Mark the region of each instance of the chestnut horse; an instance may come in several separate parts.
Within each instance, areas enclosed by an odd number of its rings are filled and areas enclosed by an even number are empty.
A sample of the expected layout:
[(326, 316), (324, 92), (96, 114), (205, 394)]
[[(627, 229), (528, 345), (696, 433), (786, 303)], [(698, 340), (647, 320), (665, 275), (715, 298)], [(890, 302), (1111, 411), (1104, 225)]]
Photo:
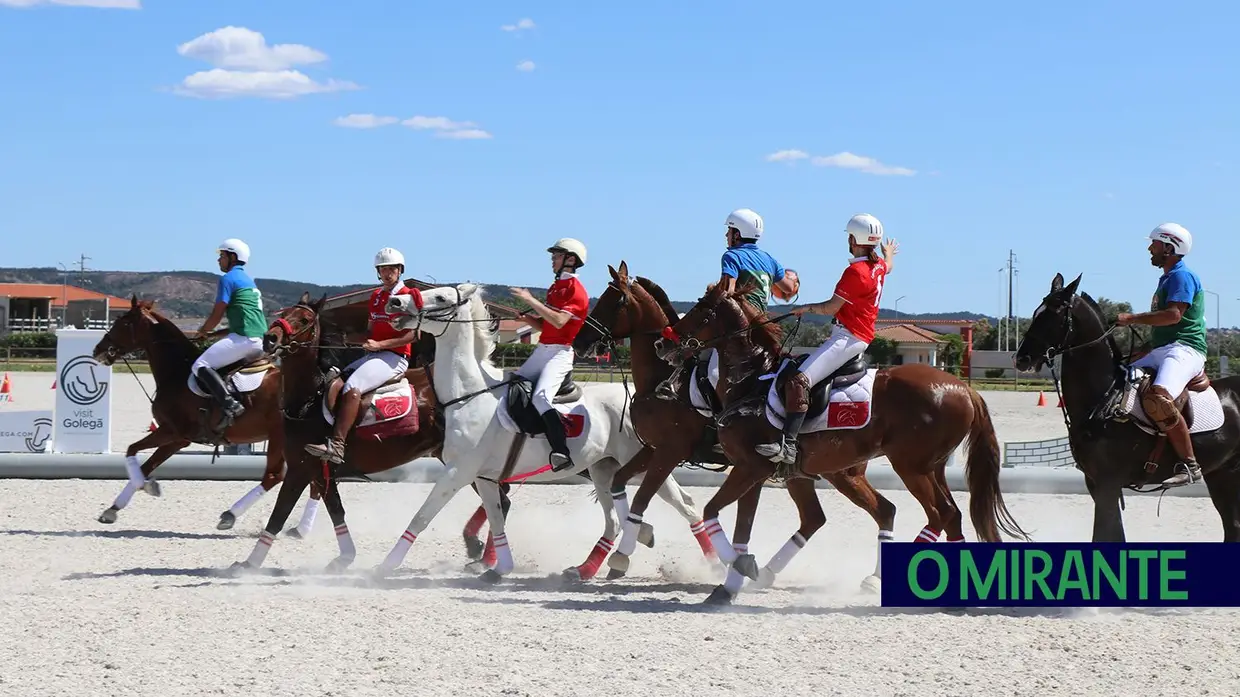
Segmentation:
[[(725, 456), (711, 451), (708, 430), (714, 430), (714, 417), (722, 406), (705, 403), (695, 406), (690, 393), (691, 367), (675, 377), (672, 366), (655, 355), (655, 342), (665, 328), (681, 319), (662, 288), (646, 277), (629, 278), (627, 263), (622, 261), (618, 270), (608, 266), (612, 281), (598, 299), (573, 347), (582, 354), (614, 346), (616, 341), (630, 339), (635, 393), (632, 404), (632, 421), (641, 439), (655, 450), (644, 479), (633, 500), (622, 539), (608, 561), (612, 568), (626, 569), (635, 544), (632, 533), (660, 482), (684, 461), (731, 464)], [(866, 462), (824, 476), (838, 491), (869, 514), (879, 527), (878, 543), (892, 539), (896, 507), (870, 484), (865, 476)], [(740, 498), (732, 548), (739, 557), (756, 566), (747, 548), (762, 486), (754, 486)], [(812, 479), (795, 479), (788, 482), (789, 496), (805, 505), (818, 501)], [(727, 580), (712, 597), (712, 602), (726, 602), (737, 594), (744, 580), (737, 568), (730, 568)], [(632, 463), (616, 473), (612, 494), (623, 514), (626, 486)], [(693, 529), (708, 556), (714, 556), (714, 550), (701, 522)], [(776, 572), (768, 566), (759, 570), (759, 587), (773, 584)], [(881, 570), (877, 562), (875, 572), (861, 583), (864, 590), (877, 590)], [(669, 398), (656, 388), (668, 383), (676, 398)], [(695, 363), (702, 372), (708, 368), (705, 360)]]
[[(863, 427), (801, 431), (796, 472), (787, 475), (789, 486), (808, 477), (844, 471), (885, 454), (907, 488), (925, 509), (928, 520), (917, 541), (936, 541), (945, 528), (948, 541), (963, 541), (962, 517), (948, 490), (944, 469), (953, 452), (968, 438), (965, 472), (970, 493), (970, 517), (981, 541), (1000, 542), (1000, 532), (1022, 539), (1030, 539), (1007, 511), (999, 485), (1000, 456), (998, 443), (986, 403), (976, 391), (951, 374), (924, 364), (910, 364), (869, 371), (873, 380), (869, 419)], [(721, 487), (702, 512), (721, 558), (727, 553), (727, 538), (717, 522), (719, 511), (774, 474), (774, 464), (754, 450), (758, 444), (776, 441), (781, 433), (767, 419), (769, 383), (763, 377), (781, 370), (781, 328), (743, 299), (747, 287), (730, 292), (713, 283), (703, 298), (655, 343), (659, 356), (673, 365), (707, 348), (719, 349), (724, 412), (719, 419), (719, 438), (734, 466)], [(769, 563), (777, 572), (783, 568), (825, 521), (815, 499), (815, 511), (799, 505), (801, 527)], [(819, 393), (810, 404), (819, 403), (828, 396)], [(724, 559), (734, 563), (736, 554)]]
[(305, 452), (305, 445), (324, 440), (332, 428), (322, 414), (322, 403), (334, 374), (325, 373), (319, 361), (321, 331), (319, 312), (327, 296), (312, 302), (309, 293), (303, 293), (297, 305), (282, 310), (263, 337), (264, 351), (280, 358), (283, 375), (281, 387), (283, 451), (288, 467), (268, 523), (247, 560), (233, 564), (232, 569), (253, 569), (262, 565), (273, 543), (305, 488), (313, 483), (319, 488), (335, 529), (340, 555), (329, 564), (328, 571), (343, 571), (355, 560), (356, 550), (345, 520), (345, 513), (338, 489), (338, 477), (349, 475), (366, 475), (388, 470), (421, 457), (439, 456), (443, 442), (443, 424), (435, 415), (434, 395), (425, 368), (408, 369), (404, 375), (414, 391), (418, 422), (417, 431), (381, 439), (361, 438), (352, 432), (346, 442), (345, 465), (334, 467)]
[[(144, 353), (156, 384), (155, 396), (151, 399), (151, 412), (157, 429), (127, 447), (126, 454), (127, 484), (110, 507), (99, 516), (99, 522), (109, 524), (116, 522), (119, 510), (124, 508), (139, 488), (156, 497), (161, 493), (158, 483), (149, 477), (164, 461), (192, 443), (214, 445), (268, 442), (265, 471), (261, 482), (221, 515), (217, 529), (227, 529), (267, 491), (283, 480), (283, 435), (279, 403), (280, 369), (265, 358), (250, 363), (268, 362), (265, 375), (257, 388), (239, 396), (248, 409), (222, 433), (214, 433), (209, 426), (218, 410), (212, 399), (197, 396), (188, 387), (191, 365), (203, 351), (172, 322), (154, 310), (155, 301), (141, 300), (134, 294), (129, 311), (117, 318), (93, 351), (93, 358), (102, 365), (110, 366), (139, 349)], [(154, 453), (139, 467), (137, 452), (154, 447)]]

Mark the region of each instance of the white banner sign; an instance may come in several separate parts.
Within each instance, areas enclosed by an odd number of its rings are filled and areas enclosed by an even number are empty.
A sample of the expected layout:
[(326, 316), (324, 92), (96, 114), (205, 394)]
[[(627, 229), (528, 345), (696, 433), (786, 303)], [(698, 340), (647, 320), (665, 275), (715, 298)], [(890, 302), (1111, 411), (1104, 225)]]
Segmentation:
[(57, 386), (53, 440), (53, 451), (60, 453), (108, 453), (111, 449), (112, 367), (100, 365), (92, 358), (94, 347), (107, 332), (100, 330), (84, 330), (66, 328), (57, 330)]
[(25, 453), (46, 452), (48, 442), (53, 432), (53, 411), (0, 411), (0, 452)]

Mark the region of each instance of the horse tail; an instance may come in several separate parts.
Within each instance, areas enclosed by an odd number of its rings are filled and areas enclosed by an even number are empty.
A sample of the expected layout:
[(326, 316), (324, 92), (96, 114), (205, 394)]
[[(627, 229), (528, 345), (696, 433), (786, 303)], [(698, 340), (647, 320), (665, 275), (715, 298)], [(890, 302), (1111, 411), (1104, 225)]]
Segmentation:
[(1017, 523), (1004, 503), (999, 481), (1001, 463), (999, 446), (996, 434), (987, 405), (978, 392), (970, 387), (969, 390), (974, 412), (968, 438), (969, 442), (965, 471), (970, 497), (970, 516), (980, 540), (987, 542), (1001, 542), (1000, 531), (1012, 537), (1032, 541)]

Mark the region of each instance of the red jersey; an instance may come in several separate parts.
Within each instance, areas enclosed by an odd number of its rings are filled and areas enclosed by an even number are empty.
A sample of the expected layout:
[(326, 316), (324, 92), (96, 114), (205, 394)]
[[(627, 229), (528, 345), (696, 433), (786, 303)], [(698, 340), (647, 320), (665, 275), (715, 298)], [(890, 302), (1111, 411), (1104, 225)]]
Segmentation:
[(571, 345), (583, 324), (589, 309), (589, 296), (584, 286), (575, 275), (566, 274), (554, 282), (547, 293), (545, 304), (552, 309), (568, 312), (572, 317), (564, 326), (558, 329), (548, 322), (544, 321), (540, 337), (540, 344), (558, 344)]
[(833, 293), (847, 301), (835, 315), (837, 321), (847, 330), (860, 340), (869, 343), (873, 341), (875, 334), (875, 328), (883, 286), (888, 267), (884, 260), (874, 262), (867, 258), (859, 258), (853, 260), (843, 273)]
[[(368, 338), (378, 341), (382, 341), (398, 337), (404, 331), (396, 329), (391, 323), (394, 316), (387, 313), (385, 307), (391, 295), (412, 295), (412, 290), (401, 283), (393, 293), (381, 287), (373, 290), (369, 303), (369, 317), (371, 324)], [(411, 345), (407, 344), (400, 347), (388, 349), (407, 358), (411, 357)]]

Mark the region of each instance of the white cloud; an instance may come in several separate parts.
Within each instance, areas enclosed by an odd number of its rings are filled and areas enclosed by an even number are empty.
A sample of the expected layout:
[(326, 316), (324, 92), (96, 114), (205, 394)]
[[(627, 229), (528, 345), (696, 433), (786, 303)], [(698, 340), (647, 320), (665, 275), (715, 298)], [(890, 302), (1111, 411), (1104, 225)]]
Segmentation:
[(348, 128), (363, 129), (377, 128), (398, 123), (399, 118), (391, 116), (377, 116), (373, 114), (350, 114), (350, 115), (334, 119), (332, 123), (337, 126)]
[(464, 121), (458, 122), (442, 116), (428, 116), (416, 115), (401, 122), (405, 126), (417, 130), (432, 130), (436, 132), (436, 137), (452, 139), (489, 139), (493, 136), (488, 132), (480, 128), (473, 122)]
[(501, 30), (508, 32), (519, 32), (519, 31), (532, 29), (536, 26), (532, 19), (527, 18), (523, 18), (514, 24), (502, 25)]
[(526, 60), (517, 64), (516, 67), (517, 71), (529, 72), (534, 70), (536, 66), (534, 62), (530, 60)]
[(775, 152), (765, 157), (768, 162), (789, 162), (809, 158), (809, 154), (801, 150), (789, 149)]
[(140, 0), (0, 0), (0, 6), (25, 8), (43, 5), (55, 5), (73, 7), (84, 7), (108, 9), (141, 9)]
[(473, 128), (474, 129), (449, 130), (441, 131), (436, 134), (436, 137), (450, 139), (491, 139), (492, 135), (485, 130)]
[(203, 98), (220, 98), (249, 97), (279, 99), (289, 99), (311, 94), (360, 89), (354, 83), (329, 79), (325, 82), (318, 82), (296, 70), (266, 71), (238, 71), (217, 69), (190, 74), (174, 90), (177, 94)]
[(903, 167), (886, 165), (871, 157), (860, 156), (849, 152), (841, 152), (830, 156), (816, 156), (811, 159), (811, 163), (816, 166), (857, 170), (869, 174), (883, 176), (889, 175), (910, 176), (915, 174), (914, 170)]
[(295, 65), (307, 65), (327, 61), (327, 55), (313, 48), (298, 44), (284, 44), (268, 45), (263, 34), (244, 27), (226, 26), (195, 38), (177, 47), (179, 55), (204, 61), (219, 68), (232, 69), (249, 69), (263, 71), (275, 71), (287, 69)]

